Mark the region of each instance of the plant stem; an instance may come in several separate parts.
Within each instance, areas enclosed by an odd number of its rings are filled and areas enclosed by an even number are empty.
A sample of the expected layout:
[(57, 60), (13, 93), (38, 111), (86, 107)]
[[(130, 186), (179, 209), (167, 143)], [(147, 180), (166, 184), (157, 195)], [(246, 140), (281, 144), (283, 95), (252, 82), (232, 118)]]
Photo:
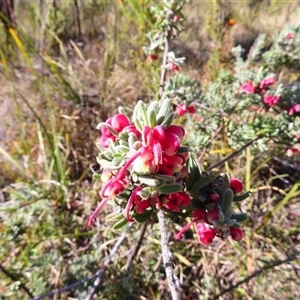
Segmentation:
[(229, 155), (225, 157), (225, 158), (213, 165), (209, 167), (209, 170), (211, 170), (218, 167), (236, 155), (251, 145), (256, 141), (263, 137), (258, 137), (248, 142), (243, 146), (239, 149), (233, 152)]
[(164, 89), (164, 85), (166, 80), (167, 68), (166, 70), (165, 66), (167, 63), (167, 56), (169, 52), (169, 45), (171, 40), (172, 32), (170, 28), (167, 31), (166, 36), (164, 48), (164, 53), (163, 57), (161, 74), (160, 81), (160, 86), (159, 93), (160, 97), (162, 97)]
[(171, 292), (172, 298), (172, 300), (180, 300), (181, 298), (178, 288), (179, 284), (178, 283), (179, 281), (174, 272), (172, 264), (172, 259), (168, 244), (168, 236), (164, 214), (162, 210), (159, 210), (157, 214), (158, 218), (161, 236), (161, 241), (163, 260), (169, 287)]

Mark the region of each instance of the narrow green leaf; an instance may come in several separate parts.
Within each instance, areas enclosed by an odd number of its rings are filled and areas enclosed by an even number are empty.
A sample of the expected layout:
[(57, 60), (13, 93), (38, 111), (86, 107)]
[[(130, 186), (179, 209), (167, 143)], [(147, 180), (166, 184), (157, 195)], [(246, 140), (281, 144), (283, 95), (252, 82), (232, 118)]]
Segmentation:
[(246, 199), (252, 194), (251, 191), (246, 192), (245, 194), (237, 196), (234, 196), (233, 201), (234, 202), (238, 202), (242, 201)]
[(239, 214), (233, 213), (230, 218), (233, 219), (234, 219), (238, 222), (242, 222), (247, 220), (248, 219), (248, 215), (245, 213), (237, 213)]
[(176, 184), (172, 185), (167, 185), (160, 187), (157, 189), (159, 193), (166, 194), (170, 194), (182, 191), (183, 187), (181, 184)]
[(221, 211), (222, 209), (223, 214), (227, 217), (229, 213), (232, 206), (233, 198), (233, 194), (234, 196), (232, 189), (228, 188), (223, 195), (222, 204)]
[(168, 99), (164, 99), (158, 113), (157, 112), (156, 120), (156, 124), (161, 125), (164, 121), (167, 115), (168, 116), (170, 113), (170, 100)]
[(135, 214), (133, 217), (137, 222), (142, 223), (143, 223), (149, 220), (153, 213), (153, 210), (151, 209), (147, 210), (146, 209), (145, 213), (141, 214)]
[(128, 221), (127, 220), (127, 219), (123, 217), (123, 218), (114, 224), (113, 227), (114, 229), (118, 229), (126, 225)]

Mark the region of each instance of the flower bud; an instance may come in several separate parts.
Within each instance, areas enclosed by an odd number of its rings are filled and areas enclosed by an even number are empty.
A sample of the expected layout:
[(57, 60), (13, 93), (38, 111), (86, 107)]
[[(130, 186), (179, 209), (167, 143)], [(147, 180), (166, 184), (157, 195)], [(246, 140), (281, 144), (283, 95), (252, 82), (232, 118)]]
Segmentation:
[(230, 184), (230, 188), (232, 189), (235, 194), (238, 193), (240, 193), (243, 189), (244, 187), (242, 181), (236, 178), (231, 178)]
[(243, 237), (243, 231), (239, 228), (230, 227), (230, 234), (233, 240), (238, 241), (240, 241)]
[(123, 128), (127, 127), (130, 124), (128, 119), (125, 115), (121, 114), (117, 114), (112, 118), (111, 123), (112, 127), (118, 132), (121, 132)]

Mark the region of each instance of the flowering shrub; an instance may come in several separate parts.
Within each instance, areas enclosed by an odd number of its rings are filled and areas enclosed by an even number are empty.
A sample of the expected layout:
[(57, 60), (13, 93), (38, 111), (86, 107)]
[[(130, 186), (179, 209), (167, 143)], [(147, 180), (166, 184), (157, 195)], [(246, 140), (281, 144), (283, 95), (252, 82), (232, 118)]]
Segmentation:
[[(174, 115), (169, 100), (165, 99), (160, 102), (156, 101), (151, 103), (148, 107), (141, 101), (136, 105), (131, 122), (120, 107), (120, 113), (97, 126), (101, 131), (100, 143), (98, 145), (100, 152), (97, 160), (102, 169), (100, 174), (96, 167), (95, 177), (101, 179), (103, 183), (100, 193), (102, 201), (90, 218), (89, 225), (93, 225), (94, 219), (104, 205), (109, 201), (119, 207), (119, 212), (109, 216), (108, 221), (116, 221), (113, 227), (118, 228), (129, 222), (145, 222), (153, 218), (154, 213), (158, 210), (163, 210), (170, 218), (176, 213), (184, 216), (193, 215), (193, 220), (175, 237), (180, 238), (185, 230), (195, 223), (206, 222), (205, 229), (199, 236), (206, 236), (207, 232), (213, 232), (215, 236), (223, 238), (231, 235), (232, 228), (239, 229), (240, 225), (237, 223), (247, 219), (247, 214), (233, 214), (232, 209), (233, 202), (240, 201), (248, 197), (248, 193), (241, 195), (235, 195), (243, 191), (243, 185), (241, 181), (226, 174), (216, 175), (212, 172), (201, 172), (194, 158), (190, 155), (189, 148), (183, 145), (182, 141), (185, 135), (185, 131), (183, 127), (172, 124)], [(208, 245), (208, 240), (199, 239), (203, 244)]]
[[(260, 35), (253, 46), (246, 61), (241, 58), (243, 50), (240, 46), (232, 49), (232, 54), (235, 60), (235, 69), (231, 71), (222, 70), (214, 82), (209, 83), (204, 90), (198, 89), (194, 102), (189, 102), (196, 107), (196, 114), (191, 118), (187, 115), (186, 129), (190, 134), (186, 139), (189, 146), (194, 150), (208, 146), (212, 136), (221, 128), (226, 137), (228, 144), (233, 150), (241, 147), (250, 141), (254, 141), (253, 146), (263, 150), (267, 149), (270, 141), (288, 146), (292, 145), (297, 142), (300, 131), (300, 120), (299, 116), (300, 98), (299, 82), (294, 82), (287, 84), (279, 80), (279, 71), (284, 67), (289, 67), (293, 70), (299, 70), (299, 66), (300, 32), (299, 26), (288, 25), (273, 37), (272, 44), (267, 51), (263, 52), (267, 45), (266, 35)], [(194, 131), (201, 131), (202, 135), (194, 135)], [(201, 122), (197, 122), (197, 118), (201, 118)], [(193, 86), (192, 81), (189, 86)]]
[(136, 105), (131, 122), (124, 113), (120, 113), (97, 126), (101, 131), (100, 143), (98, 145), (100, 152), (97, 160), (103, 169), (101, 173), (95, 176), (102, 180), (103, 184), (100, 194), (103, 199), (89, 221), (89, 225), (93, 224), (94, 218), (105, 203), (112, 199), (124, 210), (118, 217), (122, 219), (115, 226), (123, 225), (128, 221), (144, 222), (150, 219), (155, 209), (165, 209), (166, 211), (179, 212), (190, 205), (190, 198), (187, 193), (183, 191), (183, 179), (186, 175), (186, 169), (185, 165), (189, 155), (189, 149), (181, 144), (186, 131), (180, 126), (172, 125), (173, 114), (169, 100), (165, 100), (160, 102), (156, 101), (151, 103), (148, 107), (141, 101)]
[[(206, 172), (201, 170), (189, 149), (182, 143), (185, 136), (184, 127), (174, 124), (175, 115), (182, 116), (196, 113), (195, 100), (202, 95), (196, 82), (181, 74), (176, 75), (166, 80), (164, 77), (164, 86), (160, 101), (154, 101), (147, 106), (144, 102), (139, 101), (134, 109), (132, 119), (128, 118), (123, 109), (119, 108), (118, 114), (101, 123), (96, 127), (102, 132), (98, 146), (100, 152), (96, 160), (102, 169), (92, 167), (95, 172), (95, 178), (101, 179), (103, 184), (100, 193), (102, 201), (92, 215), (89, 221), (90, 227), (101, 209), (108, 202), (118, 207), (113, 214), (107, 217), (107, 221), (114, 221), (114, 228), (118, 228), (129, 222), (146, 222), (150, 220), (155, 221), (157, 212), (161, 210), (170, 218), (176, 215), (186, 217), (191, 215), (194, 219), (177, 234), (175, 238), (181, 238), (183, 233), (193, 224), (197, 223), (197, 233), (202, 244), (209, 245), (217, 235), (222, 239), (231, 235), (236, 240), (240, 240), (243, 234), (238, 223), (247, 219), (247, 215), (234, 213), (232, 207), (233, 203), (247, 198), (250, 194), (236, 195), (242, 192), (243, 186), (242, 182), (235, 178), (231, 179), (229, 174), (216, 174), (212, 171)], [(172, 27), (178, 20), (177, 15), (180, 11), (184, 2), (164, 1), (164, 5), (159, 4), (155, 6), (158, 17), (164, 21), (160, 25), (160, 30), (154, 34), (149, 33), (150, 47), (144, 47), (145, 54), (152, 60), (158, 58), (154, 53), (171, 37), (175, 37), (178, 33), (177, 27)], [(179, 66), (185, 59), (177, 56), (177, 50), (164, 53), (163, 75), (167, 69), (176, 73), (180, 70)], [(257, 87), (253, 87), (253, 92), (261, 93), (275, 82), (272, 78), (263, 78)], [(167, 30), (167, 38), (163, 31)], [(172, 110), (176, 104), (175, 112)]]

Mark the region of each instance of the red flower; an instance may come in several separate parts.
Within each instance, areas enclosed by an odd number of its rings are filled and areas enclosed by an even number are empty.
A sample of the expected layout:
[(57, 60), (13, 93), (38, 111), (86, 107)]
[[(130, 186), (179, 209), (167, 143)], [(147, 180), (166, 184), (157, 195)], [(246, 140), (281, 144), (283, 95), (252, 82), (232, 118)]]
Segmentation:
[[(205, 229), (201, 226), (197, 226), (197, 231), (200, 242), (204, 245), (210, 245), (213, 241), (214, 237), (215, 239), (216, 234), (214, 230), (210, 228)], [(201, 223), (197, 224), (200, 225)]]
[(243, 189), (244, 187), (242, 181), (236, 178), (232, 178), (230, 182), (230, 187), (233, 191), (235, 193), (240, 193)]
[(148, 57), (150, 61), (154, 61), (158, 59), (158, 55), (156, 54), (152, 54), (148, 56)]
[(168, 209), (173, 211), (176, 212), (180, 212), (180, 207), (185, 207), (190, 205), (191, 200), (188, 194), (184, 192), (177, 192), (179, 193), (174, 193), (167, 196), (167, 201), (165, 200), (164, 206)]
[(176, 72), (178, 72), (180, 69), (180, 67), (173, 62), (171, 62), (169, 68), (169, 70)]
[(230, 234), (233, 240), (238, 241), (240, 241), (243, 237), (243, 232), (240, 228), (236, 228), (230, 227)]
[(213, 194), (211, 194), (209, 198), (211, 201), (211, 202), (215, 203), (219, 201), (220, 197), (219, 194), (215, 193)]
[(278, 96), (270, 95), (266, 95), (263, 100), (264, 103), (270, 106), (273, 106), (279, 102), (280, 98)]

